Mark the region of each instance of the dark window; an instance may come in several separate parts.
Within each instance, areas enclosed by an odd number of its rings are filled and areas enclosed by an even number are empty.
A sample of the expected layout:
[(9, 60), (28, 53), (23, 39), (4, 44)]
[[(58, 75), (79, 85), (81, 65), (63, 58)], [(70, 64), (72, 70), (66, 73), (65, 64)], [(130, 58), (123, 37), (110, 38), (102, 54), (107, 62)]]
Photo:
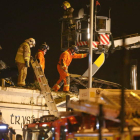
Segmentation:
[(31, 140), (32, 138), (32, 133), (30, 132), (28, 132), (27, 136), (27, 140)]
[(60, 129), (60, 140), (65, 140), (66, 138), (66, 134), (67, 130), (65, 126), (61, 126)]

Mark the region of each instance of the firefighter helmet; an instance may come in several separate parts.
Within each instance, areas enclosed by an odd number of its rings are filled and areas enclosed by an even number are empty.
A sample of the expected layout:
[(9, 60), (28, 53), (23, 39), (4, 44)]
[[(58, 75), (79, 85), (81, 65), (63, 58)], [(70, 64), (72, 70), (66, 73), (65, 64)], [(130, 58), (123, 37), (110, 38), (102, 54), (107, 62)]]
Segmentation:
[(40, 47), (40, 50), (44, 51), (45, 50), (49, 50), (49, 47), (46, 43), (45, 41)]
[(30, 39), (26, 39), (25, 42), (29, 43), (30, 46), (31, 44), (34, 48), (36, 43), (34, 38), (28, 38)]
[(72, 45), (70, 48), (70, 50), (74, 50), (75, 53), (78, 53), (79, 51), (78, 47), (76, 45)]
[(69, 2), (68, 1), (64, 1), (62, 5), (62, 7), (65, 6), (68, 8), (72, 7), (71, 6)]

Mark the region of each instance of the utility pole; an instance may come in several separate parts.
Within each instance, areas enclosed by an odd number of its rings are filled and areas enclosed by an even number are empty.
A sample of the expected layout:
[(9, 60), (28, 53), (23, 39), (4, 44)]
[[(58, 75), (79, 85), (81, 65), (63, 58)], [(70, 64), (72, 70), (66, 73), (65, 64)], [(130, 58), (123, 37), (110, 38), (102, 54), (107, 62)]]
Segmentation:
[(94, 8), (94, 0), (90, 0), (90, 31), (89, 29), (90, 33), (89, 48), (89, 72), (88, 76), (89, 78), (88, 83), (89, 81), (88, 86), (90, 88), (92, 88), (92, 60), (93, 56), (92, 49), (93, 35), (93, 25), (94, 21), (93, 23), (94, 18), (93, 20), (94, 14), (93, 10)]

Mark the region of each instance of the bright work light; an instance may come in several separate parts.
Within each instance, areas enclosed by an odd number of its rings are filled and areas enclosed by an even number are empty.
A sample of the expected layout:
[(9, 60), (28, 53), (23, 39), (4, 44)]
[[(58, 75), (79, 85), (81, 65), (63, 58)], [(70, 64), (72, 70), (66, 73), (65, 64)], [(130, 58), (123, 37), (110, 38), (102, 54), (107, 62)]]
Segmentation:
[(7, 126), (5, 125), (0, 125), (0, 129), (7, 129)]

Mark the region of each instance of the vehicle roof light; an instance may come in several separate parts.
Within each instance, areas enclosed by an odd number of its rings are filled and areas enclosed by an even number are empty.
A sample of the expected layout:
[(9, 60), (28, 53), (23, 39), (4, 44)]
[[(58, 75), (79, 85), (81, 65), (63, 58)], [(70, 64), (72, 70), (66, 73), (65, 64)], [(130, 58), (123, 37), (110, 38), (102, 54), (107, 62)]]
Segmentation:
[(71, 124), (76, 124), (77, 122), (76, 118), (74, 116), (72, 116), (70, 117), (69, 118)]
[(47, 124), (43, 124), (42, 127), (44, 127), (49, 126)]
[(7, 126), (5, 125), (0, 125), (0, 129), (7, 129)]
[(38, 129), (38, 125), (36, 125), (35, 128)]
[(27, 125), (23, 127), (25, 128), (23, 129), (27, 129)]
[(65, 129), (64, 128), (64, 132), (67, 132), (69, 130)]

